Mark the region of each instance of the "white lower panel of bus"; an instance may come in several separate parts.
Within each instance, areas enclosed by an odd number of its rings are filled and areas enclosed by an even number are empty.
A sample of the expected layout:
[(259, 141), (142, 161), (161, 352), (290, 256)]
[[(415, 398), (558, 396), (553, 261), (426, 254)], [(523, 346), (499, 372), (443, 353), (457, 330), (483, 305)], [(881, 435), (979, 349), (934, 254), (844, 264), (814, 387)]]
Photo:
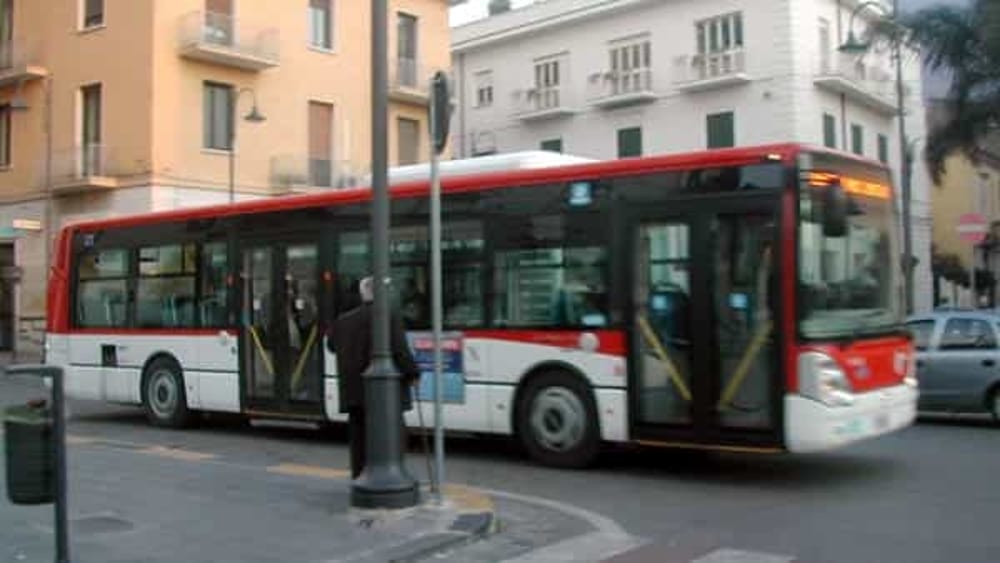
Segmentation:
[(900, 429), (912, 424), (916, 416), (917, 390), (908, 385), (898, 385), (855, 395), (854, 405), (847, 407), (831, 407), (796, 394), (785, 395), (785, 440), (787, 449), (792, 452), (812, 452), (830, 449), (860, 440), (873, 437)]

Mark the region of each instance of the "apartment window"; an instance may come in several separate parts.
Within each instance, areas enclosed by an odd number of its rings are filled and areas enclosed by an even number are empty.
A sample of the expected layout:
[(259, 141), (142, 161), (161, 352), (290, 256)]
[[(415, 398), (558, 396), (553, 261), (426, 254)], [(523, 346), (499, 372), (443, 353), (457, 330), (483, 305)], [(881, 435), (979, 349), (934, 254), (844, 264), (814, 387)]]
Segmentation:
[(851, 144), (853, 153), (859, 155), (864, 155), (864, 150), (863, 129), (861, 125), (857, 124), (852, 124), (851, 129)]
[(417, 76), (418, 72), (417, 65), (418, 54), (417, 49), (417, 20), (415, 16), (400, 12), (397, 16), (397, 73), (400, 84), (404, 86), (415, 87), (417, 83)]
[(332, 0), (310, 0), (309, 7), (310, 42), (312, 46), (329, 50), (333, 48), (333, 21)]
[(561, 137), (556, 139), (543, 140), (540, 144), (540, 149), (544, 151), (559, 152), (560, 154), (563, 150), (563, 145)]
[(205, 0), (205, 41), (225, 46), (233, 46), (235, 34), (235, 25), (233, 14), (233, 0)]
[(821, 18), (818, 24), (818, 45), (820, 65), (821, 72), (825, 74), (831, 72), (831, 61), (832, 43), (830, 23), (827, 19)]
[(397, 122), (398, 134), (398, 165), (407, 165), (419, 162), (420, 148), (420, 126), (419, 121), (406, 118), (399, 118)]
[(333, 124), (334, 110), (332, 105), (318, 102), (309, 102), (309, 164), (310, 186), (328, 187), (332, 186), (333, 174), (332, 158), (333, 150)]
[(742, 48), (744, 43), (742, 13), (737, 12), (707, 19), (696, 22), (696, 33), (698, 54), (718, 53)]
[(0, 105), (0, 168), (5, 168), (11, 166), (11, 109), (9, 104)]
[(883, 134), (879, 134), (877, 138), (877, 144), (878, 158), (880, 162), (884, 163), (888, 163), (889, 157), (889, 140), (887, 136)]
[(733, 111), (708, 115), (706, 119), (707, 135), (707, 147), (711, 149), (714, 148), (725, 148), (735, 146), (734, 117)]
[(535, 63), (535, 86), (537, 90), (542, 90), (559, 87), (560, 82), (560, 61), (557, 59), (550, 59), (541, 61)]
[(492, 106), (494, 97), (493, 80), (493, 76), (491, 71), (483, 71), (475, 75), (476, 93), (476, 107), (482, 108)]
[(617, 142), (618, 146), (617, 150), (619, 158), (637, 157), (642, 155), (642, 136), (640, 127), (634, 127), (617, 130)]
[(102, 119), (102, 88), (99, 83), (81, 88), (81, 147), (82, 151), (81, 158), (81, 171), (85, 176), (103, 173), (101, 168), (102, 162), (102, 153), (101, 149), (102, 137), (101, 123)]
[(104, 0), (82, 0), (83, 14), (82, 23), (84, 28), (89, 28), (104, 25)]
[(651, 46), (648, 38), (637, 39), (624, 42), (617, 42), (612, 45), (609, 52), (613, 94), (633, 92), (650, 88), (651, 77), (649, 71), (651, 67)]
[(830, 148), (837, 148), (836, 119), (833, 115), (826, 113), (823, 116), (823, 138), (824, 146)]
[(233, 121), (232, 108), (233, 98), (232, 94), (233, 90), (231, 85), (208, 82), (204, 82), (203, 130), (204, 134), (203, 144), (204, 148), (220, 150), (231, 150)]

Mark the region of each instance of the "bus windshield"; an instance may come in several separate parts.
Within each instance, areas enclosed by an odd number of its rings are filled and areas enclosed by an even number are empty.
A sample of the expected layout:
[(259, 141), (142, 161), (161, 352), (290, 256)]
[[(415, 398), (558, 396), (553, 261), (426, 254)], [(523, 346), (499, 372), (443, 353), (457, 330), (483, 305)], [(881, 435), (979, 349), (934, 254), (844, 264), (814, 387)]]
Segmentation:
[[(802, 336), (809, 339), (839, 338), (889, 333), (898, 330), (901, 312), (898, 283), (896, 241), (892, 195), (887, 171), (852, 165), (849, 170), (842, 167), (831, 172), (825, 165), (822, 172), (808, 171), (802, 182), (799, 211), (799, 317)], [(843, 187), (848, 199), (846, 228), (839, 232), (825, 232), (823, 226), (827, 211), (824, 207), (824, 192), (834, 183)]]

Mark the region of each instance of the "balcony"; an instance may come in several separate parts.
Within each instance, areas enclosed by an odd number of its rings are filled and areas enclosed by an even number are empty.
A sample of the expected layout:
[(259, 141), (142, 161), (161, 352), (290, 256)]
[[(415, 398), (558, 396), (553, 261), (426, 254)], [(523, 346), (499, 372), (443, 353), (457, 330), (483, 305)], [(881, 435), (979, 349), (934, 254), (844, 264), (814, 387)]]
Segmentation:
[(610, 70), (592, 74), (588, 79), (588, 100), (592, 105), (607, 109), (651, 102), (658, 98), (653, 89), (653, 76), (650, 68), (628, 70)]
[(46, 68), (42, 65), (37, 42), (29, 42), (19, 39), (0, 42), (0, 87), (16, 84), (45, 77), (48, 73)]
[(818, 87), (836, 94), (842, 94), (852, 100), (886, 116), (894, 115), (897, 111), (893, 78), (893, 74), (876, 65), (868, 64), (857, 57), (838, 53), (836, 56), (822, 60), (813, 83)]
[(677, 87), (683, 92), (697, 92), (740, 85), (748, 83), (751, 79), (746, 70), (746, 55), (743, 49), (712, 53), (703, 53), (690, 56), (679, 57), (675, 62), (676, 82)]
[(257, 72), (278, 66), (280, 61), (279, 33), (277, 28), (256, 28), (240, 24), (237, 20), (228, 15), (210, 12), (194, 12), (181, 17), (179, 29), (179, 50), (182, 57), (209, 63), (222, 65), (248, 71)]
[(565, 93), (557, 86), (538, 87), (515, 92), (515, 118), (524, 121), (535, 121), (565, 117), (573, 114), (577, 111), (567, 105)]
[(364, 172), (357, 166), (348, 161), (340, 161), (324, 158), (287, 154), (272, 157), (270, 165), (270, 180), (272, 185), (282, 191), (300, 191), (315, 188), (334, 188), (339, 189), (355, 187), (361, 184)]
[(414, 59), (397, 58), (389, 61), (389, 75), (390, 99), (403, 103), (426, 106), (430, 98), (430, 81), (434, 72), (420, 67)]
[(104, 145), (92, 144), (52, 152), (52, 189), (56, 196), (77, 194), (90, 191), (113, 189), (119, 187), (119, 179), (124, 173), (114, 150)]

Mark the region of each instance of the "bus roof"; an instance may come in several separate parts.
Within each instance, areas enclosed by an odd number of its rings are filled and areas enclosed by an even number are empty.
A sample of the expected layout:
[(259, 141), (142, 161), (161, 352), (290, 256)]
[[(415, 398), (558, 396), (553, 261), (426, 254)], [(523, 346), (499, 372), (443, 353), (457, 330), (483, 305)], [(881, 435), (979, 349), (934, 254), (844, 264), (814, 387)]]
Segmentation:
[[(547, 151), (525, 151), (521, 152), (480, 156), (471, 158), (442, 161), (439, 168), (441, 178), (448, 178), (466, 175), (538, 169), (597, 162), (598, 160)], [(388, 176), (390, 184), (430, 180), (430, 163), (422, 163), (413, 165), (389, 168)], [(370, 184), (370, 175), (364, 179), (364, 184)]]
[[(478, 191), (505, 184), (539, 184), (570, 181), (581, 178), (616, 177), (704, 167), (734, 166), (770, 160), (792, 165), (796, 156), (805, 150), (832, 154), (851, 160), (880, 164), (851, 154), (799, 143), (785, 143), (748, 147), (708, 150), (676, 154), (603, 161), (594, 161), (583, 158), (536, 151), (511, 155), (499, 155), (495, 158), (480, 157), (451, 165), (447, 176), (443, 175), (442, 188), (444, 192), (465, 192)], [(263, 198), (237, 203), (185, 208), (82, 222), (65, 227), (76, 231), (91, 231), (163, 222), (193, 220), (292, 210), (313, 207), (361, 202), (368, 200), (372, 191), (366, 186), (305, 194)], [(427, 194), (429, 167), (424, 164), (397, 169), (390, 190), (394, 197), (409, 197)], [(479, 161), (483, 167), (478, 169), (471, 161)]]

